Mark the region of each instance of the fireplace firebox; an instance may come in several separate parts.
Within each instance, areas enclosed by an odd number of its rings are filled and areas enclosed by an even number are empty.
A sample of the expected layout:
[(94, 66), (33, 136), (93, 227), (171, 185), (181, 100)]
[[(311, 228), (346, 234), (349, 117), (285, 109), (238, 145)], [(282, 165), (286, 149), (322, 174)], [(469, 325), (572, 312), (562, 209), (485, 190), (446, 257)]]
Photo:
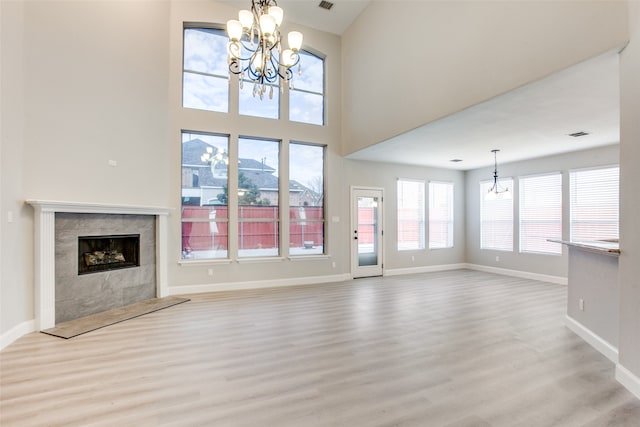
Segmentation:
[(78, 236), (78, 275), (101, 272), (118, 269), (137, 267), (140, 266), (140, 234), (131, 234), (129, 235), (84, 236)]

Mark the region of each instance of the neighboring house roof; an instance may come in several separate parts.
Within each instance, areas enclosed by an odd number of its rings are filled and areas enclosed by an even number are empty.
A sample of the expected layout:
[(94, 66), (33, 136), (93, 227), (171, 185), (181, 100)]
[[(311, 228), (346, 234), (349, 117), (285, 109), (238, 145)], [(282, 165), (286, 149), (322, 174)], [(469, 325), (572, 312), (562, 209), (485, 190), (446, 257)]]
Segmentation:
[[(211, 145), (199, 139), (194, 139), (183, 143), (182, 149), (183, 155), (182, 163), (183, 167), (188, 167), (198, 169), (199, 187), (221, 187), (226, 183), (226, 179), (217, 178), (213, 176), (209, 162), (203, 162), (201, 157)], [(273, 175), (276, 169), (261, 162), (254, 159), (240, 158), (238, 166), (239, 172), (249, 179), (261, 190), (265, 190), (278, 191), (278, 177)], [(289, 188), (291, 192), (299, 192), (308, 191), (313, 193), (313, 191), (295, 180), (289, 180)], [(218, 165), (219, 168), (225, 169), (225, 165)]]

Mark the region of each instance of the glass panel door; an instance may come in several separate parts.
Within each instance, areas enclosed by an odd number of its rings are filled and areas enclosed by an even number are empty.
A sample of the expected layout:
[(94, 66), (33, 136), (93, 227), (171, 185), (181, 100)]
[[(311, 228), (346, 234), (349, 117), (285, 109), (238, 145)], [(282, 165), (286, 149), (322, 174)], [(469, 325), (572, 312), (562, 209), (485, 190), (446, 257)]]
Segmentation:
[(382, 190), (360, 189), (354, 188), (352, 193), (352, 277), (382, 276)]

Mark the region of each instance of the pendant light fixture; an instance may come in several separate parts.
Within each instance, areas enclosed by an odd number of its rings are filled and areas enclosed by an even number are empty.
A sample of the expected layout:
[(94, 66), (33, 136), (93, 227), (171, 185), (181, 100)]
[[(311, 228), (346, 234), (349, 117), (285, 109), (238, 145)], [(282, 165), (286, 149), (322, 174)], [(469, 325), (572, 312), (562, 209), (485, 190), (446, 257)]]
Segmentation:
[(489, 199), (511, 199), (511, 194), (508, 187), (504, 188), (499, 184), (499, 180), (497, 166), (497, 153), (501, 150), (497, 149), (490, 150), (494, 155), (494, 166), (493, 183), (492, 187), (488, 190), (487, 197)]

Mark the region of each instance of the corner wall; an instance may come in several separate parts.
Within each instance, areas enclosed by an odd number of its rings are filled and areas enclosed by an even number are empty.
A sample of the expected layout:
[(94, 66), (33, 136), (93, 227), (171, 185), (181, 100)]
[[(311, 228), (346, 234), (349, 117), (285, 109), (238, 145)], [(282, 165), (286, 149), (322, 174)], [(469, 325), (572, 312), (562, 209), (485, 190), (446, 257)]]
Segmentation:
[(1, 96), (0, 117), (1, 143), (0, 148), (0, 335), (0, 349), (17, 337), (33, 329), (33, 287), (29, 284), (33, 283), (33, 214), (31, 208), (23, 204), (24, 184), (25, 172), (23, 166), (25, 156), (23, 142), (25, 128), (24, 77), (24, 35), (23, 31), (25, 1), (0, 1), (0, 90)]
[(619, 364), (616, 377), (640, 399), (640, 223), (639, 219), (640, 203), (640, 110), (640, 2), (630, 0), (629, 7), (630, 43), (621, 55), (621, 140), (620, 151), (621, 165), (620, 188), (620, 244), (621, 254), (619, 263), (620, 285), (620, 309)]

